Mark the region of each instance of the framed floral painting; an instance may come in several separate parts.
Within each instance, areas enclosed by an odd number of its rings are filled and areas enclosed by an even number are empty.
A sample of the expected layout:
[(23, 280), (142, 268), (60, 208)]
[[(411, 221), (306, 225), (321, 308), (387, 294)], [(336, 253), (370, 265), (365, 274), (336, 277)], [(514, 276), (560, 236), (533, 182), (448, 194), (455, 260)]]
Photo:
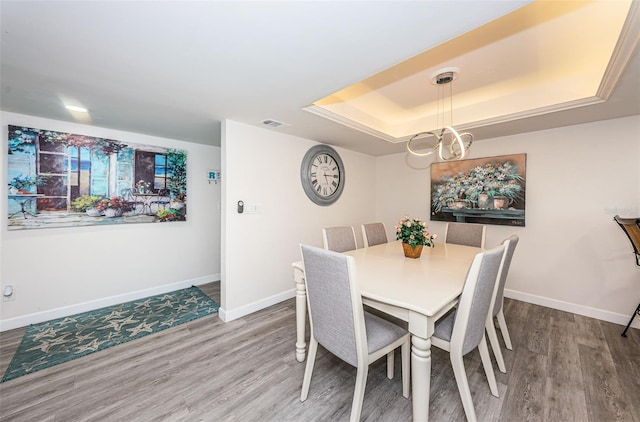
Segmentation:
[(431, 221), (450, 221), (513, 226), (525, 226), (526, 159), (526, 153), (437, 163), (431, 164)]
[(187, 216), (186, 200), (187, 196), (187, 181), (186, 152), (178, 149), (171, 149), (82, 135), (32, 128), (8, 125), (8, 172), (7, 205), (8, 230), (112, 224), (185, 221)]

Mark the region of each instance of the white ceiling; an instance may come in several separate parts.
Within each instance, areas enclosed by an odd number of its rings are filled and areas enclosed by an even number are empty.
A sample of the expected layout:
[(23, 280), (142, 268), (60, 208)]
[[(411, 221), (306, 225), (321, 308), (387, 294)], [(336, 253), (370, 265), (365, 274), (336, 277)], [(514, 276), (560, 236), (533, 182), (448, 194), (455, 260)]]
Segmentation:
[[(220, 121), (226, 118), (259, 126), (263, 119), (275, 119), (292, 125), (275, 130), (374, 155), (381, 155), (404, 151), (404, 144), (393, 144), (302, 110), (306, 106), (524, 6), (531, 1), (253, 1), (169, 1), (159, 2), (83, 1), (0, 1), (1, 110), (61, 120), (77, 121), (93, 125), (206, 144), (220, 145)], [(636, 48), (607, 102), (473, 128), (476, 140), (596, 120), (640, 114), (640, 58)], [(61, 103), (70, 101), (90, 109), (90, 119), (74, 116)], [(477, 69), (490, 69), (490, 63), (478, 62)], [(634, 21), (631, 33), (637, 37), (638, 27)]]

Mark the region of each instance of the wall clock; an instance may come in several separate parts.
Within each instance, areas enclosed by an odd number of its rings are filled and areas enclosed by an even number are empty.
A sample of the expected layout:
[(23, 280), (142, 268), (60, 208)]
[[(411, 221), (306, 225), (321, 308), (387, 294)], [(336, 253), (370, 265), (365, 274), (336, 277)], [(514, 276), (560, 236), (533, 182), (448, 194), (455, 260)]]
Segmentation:
[(331, 147), (327, 145), (316, 145), (308, 150), (303, 159), (300, 172), (302, 186), (309, 199), (318, 205), (325, 206), (333, 204), (340, 196), (344, 188), (345, 178), (344, 165), (338, 153)]

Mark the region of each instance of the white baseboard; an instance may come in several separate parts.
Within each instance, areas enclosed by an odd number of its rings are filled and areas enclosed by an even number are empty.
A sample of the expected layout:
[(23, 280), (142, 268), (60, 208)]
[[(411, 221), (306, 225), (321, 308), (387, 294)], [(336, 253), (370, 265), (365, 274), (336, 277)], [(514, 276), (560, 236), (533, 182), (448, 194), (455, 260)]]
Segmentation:
[[(147, 297), (152, 296), (220, 280), (220, 273), (207, 276), (178, 282), (138, 291), (40, 312), (18, 317), (0, 320), (0, 332), (22, 327), (54, 319), (72, 315)], [(627, 315), (557, 300), (522, 292), (505, 289), (505, 297), (598, 319), (626, 326), (631, 315)], [(227, 310), (221, 307), (219, 311), (219, 316), (224, 322), (229, 322), (286, 300), (295, 297), (295, 288), (232, 310)], [(640, 318), (636, 318), (631, 327), (640, 329)]]
[(295, 297), (295, 289), (291, 289), (269, 297), (231, 310), (226, 310), (221, 307), (218, 312), (220, 319), (225, 322), (229, 322), (281, 302), (289, 299)]
[[(504, 295), (506, 297), (534, 304), (589, 317), (626, 326), (631, 316), (589, 307), (517, 291), (505, 289)], [(221, 307), (219, 310), (219, 317), (225, 322), (229, 322), (278, 303), (285, 300), (295, 297), (295, 288), (253, 303), (228, 311)], [(634, 328), (640, 328), (640, 318), (636, 318), (631, 326)]]
[[(625, 326), (628, 324), (631, 314), (626, 315), (613, 312), (567, 302), (512, 290), (504, 289), (504, 295), (505, 297), (551, 308), (597, 319)], [(640, 318), (636, 317), (631, 327), (640, 329)], [(629, 311), (635, 311), (635, 307)]]
[(128, 293), (90, 301), (40, 312), (30, 314), (18, 317), (0, 320), (0, 332), (22, 327), (30, 325), (97, 309), (139, 299), (169, 292), (220, 280), (220, 273), (207, 276), (201, 277), (168, 284), (138, 291)]

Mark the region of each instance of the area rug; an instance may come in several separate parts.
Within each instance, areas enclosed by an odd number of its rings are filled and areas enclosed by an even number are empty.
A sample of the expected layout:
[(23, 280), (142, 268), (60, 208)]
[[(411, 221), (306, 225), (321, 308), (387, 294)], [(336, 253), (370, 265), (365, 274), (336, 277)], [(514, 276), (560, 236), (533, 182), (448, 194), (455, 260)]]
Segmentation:
[(4, 382), (31, 373), (163, 330), (218, 312), (219, 305), (196, 287), (189, 288), (66, 317), (29, 326), (9, 366), (0, 382)]

